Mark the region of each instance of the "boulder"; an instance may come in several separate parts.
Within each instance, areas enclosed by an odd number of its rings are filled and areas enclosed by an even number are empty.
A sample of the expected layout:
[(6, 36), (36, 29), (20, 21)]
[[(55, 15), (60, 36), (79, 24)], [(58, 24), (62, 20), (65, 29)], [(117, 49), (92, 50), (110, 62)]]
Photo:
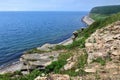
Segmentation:
[(69, 62), (65, 65), (64, 66), (64, 70), (68, 70), (72, 68), (75, 64), (75, 62)]
[(88, 47), (93, 47), (93, 43), (85, 43), (85, 45), (88, 49)]
[(91, 69), (85, 69), (85, 72), (90, 73), (95, 73), (96, 71), (97, 70), (93, 68)]
[(116, 50), (112, 52), (112, 55), (119, 56), (120, 56), (120, 50)]

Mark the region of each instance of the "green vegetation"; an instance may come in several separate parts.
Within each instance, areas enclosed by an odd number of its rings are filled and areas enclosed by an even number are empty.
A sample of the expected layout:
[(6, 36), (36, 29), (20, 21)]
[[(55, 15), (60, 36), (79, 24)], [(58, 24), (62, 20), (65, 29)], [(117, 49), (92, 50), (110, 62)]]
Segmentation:
[(77, 47), (82, 48), (86, 47), (85, 46), (84, 43), (85, 45), (85, 38), (84, 37), (82, 38), (79, 37), (79, 40), (74, 41), (72, 44), (65, 46), (67, 50), (68, 49), (73, 49)]
[(85, 38), (83, 39), (86, 39), (93, 33), (98, 29), (105, 27), (110, 24), (112, 24), (112, 23), (120, 20), (120, 13), (116, 13), (118, 14), (114, 14), (102, 20), (99, 20), (95, 22), (87, 28), (81, 32), (81, 36)]
[(97, 14), (93, 13), (89, 15), (91, 16), (90, 17), (96, 21), (101, 20), (103, 20), (109, 16), (109, 15)]
[(87, 53), (85, 53), (81, 55), (78, 59), (77, 68), (83, 69), (87, 63), (87, 57), (88, 57)]
[[(77, 57), (77, 61), (76, 64), (72, 69), (68, 70), (62, 70), (63, 66), (67, 63), (67, 59), (71, 57), (70, 56), (74, 55), (70, 53), (66, 53), (60, 54), (60, 55), (57, 61), (52, 62), (52, 64), (46, 67), (46, 73), (54, 72), (55, 73), (63, 74), (67, 74), (71, 76), (75, 76), (80, 75), (82, 76), (86, 74), (84, 70), (84, 68), (87, 63), (87, 58), (88, 56), (86, 52), (84, 54), (78, 55), (80, 57)], [(77, 69), (79, 69), (79, 71), (77, 72), (74, 71)]]
[[(71, 69), (66, 71), (64, 70), (65, 71), (60, 71), (60, 74), (67, 74), (71, 76), (79, 76), (77, 75), (83, 76), (87, 74), (84, 70), (84, 68), (87, 63), (87, 54), (85, 53), (86, 54), (78, 55), (80, 57), (76, 58), (78, 59), (76, 65)], [(76, 73), (75, 70), (77, 69), (79, 69)]]
[(106, 61), (101, 58), (98, 58), (92, 61), (95, 62), (100, 63), (103, 67), (106, 63)]
[(54, 50), (60, 50), (65, 49), (65, 46), (63, 45), (56, 45)]
[(52, 64), (50, 64), (50, 65), (46, 67), (46, 72), (49, 73), (49, 72), (60, 73), (60, 69), (68, 62), (66, 61), (71, 55), (71, 53), (63, 53), (62, 55), (61, 53), (57, 61), (52, 62)]
[(90, 17), (95, 20), (98, 21), (96, 20), (101, 20), (102, 19), (103, 20), (108, 17), (112, 15), (112, 14), (116, 14), (120, 12), (120, 5), (114, 5), (112, 6), (102, 6), (93, 8), (90, 13)]
[[(0, 80), (33, 80), (38, 76), (42, 74), (42, 72), (38, 70), (36, 70), (32, 71), (30, 74), (26, 75), (23, 75), (19, 72), (12, 73), (8, 73), (3, 75), (0, 75)], [(14, 77), (16, 76), (14, 75), (20, 75), (18, 76)]]
[(85, 47), (84, 43), (85, 45), (85, 40), (93, 33), (98, 29), (102, 28), (110, 24), (112, 24), (112, 23), (120, 20), (120, 13), (116, 13), (118, 14), (114, 14), (104, 19), (102, 19), (98, 20), (88, 27), (82, 31), (79, 31), (79, 36), (78, 37), (79, 39), (75, 41), (71, 44), (64, 47), (64, 48), (69, 49), (74, 49), (75, 47), (84, 48)]
[(90, 13), (101, 14), (106, 15), (115, 14), (119, 12), (120, 12), (120, 5), (114, 5), (112, 6), (106, 6), (94, 7), (91, 11)]

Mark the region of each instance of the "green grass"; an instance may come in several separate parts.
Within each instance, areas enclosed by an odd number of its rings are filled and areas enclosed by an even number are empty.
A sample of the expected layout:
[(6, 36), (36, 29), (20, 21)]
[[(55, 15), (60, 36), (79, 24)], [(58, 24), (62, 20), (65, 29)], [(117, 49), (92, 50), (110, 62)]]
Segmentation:
[(105, 19), (106, 18), (110, 16), (111, 15), (107, 15), (99, 14), (92, 13), (91, 12), (90, 17), (96, 21)]
[(56, 45), (54, 50), (61, 50), (66, 49), (64, 45)]
[(61, 68), (68, 62), (66, 61), (71, 55), (71, 53), (63, 53), (62, 55), (61, 53), (57, 61), (51, 62), (53, 63), (47, 66), (45, 71), (48, 73), (52, 72), (57, 73), (59, 73)]
[[(88, 56), (86, 52), (85, 54), (79, 55), (78, 56), (80, 57), (76, 58), (79, 60), (75, 63), (77, 64), (71, 69), (66, 71), (61, 71), (60, 74), (67, 74), (71, 76), (79, 76), (77, 75), (82, 76), (83, 76), (87, 74), (84, 70), (84, 68), (87, 63), (87, 58)], [(79, 71), (77, 72), (74, 71), (77, 69), (79, 69)]]
[(107, 6), (101, 6), (95, 7), (89, 12), (91, 13), (102, 14), (107, 15), (111, 14), (115, 14), (119, 12), (120, 12), (120, 5), (111, 5)]
[(81, 73), (79, 72), (75, 72), (75, 69), (69, 69), (71, 70), (61, 71), (60, 74), (68, 74), (70, 76), (77, 76)]
[(78, 65), (77, 63), (78, 68), (82, 68), (83, 69), (87, 63), (87, 57), (88, 57), (87, 53), (85, 53), (81, 55), (78, 59)]
[[(12, 73), (8, 73), (3, 75), (0, 75), (0, 80), (33, 80), (38, 76), (42, 74), (42, 72), (38, 70), (35, 70), (33, 71), (29, 74), (27, 75), (23, 75), (19, 72)], [(20, 75), (17, 77), (15, 77), (15, 75)]]
[(103, 67), (106, 63), (106, 61), (105, 60), (101, 58), (98, 58), (92, 61), (95, 62), (100, 63)]

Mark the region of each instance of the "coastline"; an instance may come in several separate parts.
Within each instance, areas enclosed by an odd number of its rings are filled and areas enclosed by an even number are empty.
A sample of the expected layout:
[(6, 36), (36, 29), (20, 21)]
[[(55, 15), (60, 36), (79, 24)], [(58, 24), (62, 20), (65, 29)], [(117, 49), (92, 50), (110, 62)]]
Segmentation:
[[(23, 66), (23, 62), (21, 61), (20, 60), (21, 56), (18, 61), (14, 61), (5, 65), (1, 65), (0, 68), (0, 74), (3, 74), (9, 72), (13, 72), (21, 70), (22, 66)], [(40, 49), (40, 48), (44, 50), (44, 49), (47, 50), (46, 47), (53, 47), (57, 45), (67, 45), (72, 43), (73, 42), (72, 37), (74, 36), (69, 37), (69, 38), (64, 40), (61, 42), (53, 44), (47, 43), (46, 43), (39, 47), (35, 47), (38, 49)], [(24, 56), (24, 51), (23, 54)]]
[[(13, 62), (7, 65), (1, 66), (0, 67), (0, 74), (3, 74), (9, 72), (13, 72), (19, 70), (21, 70), (23, 64), (22, 61), (18, 60), (18, 61)], [(61, 42), (55, 44), (51, 44), (47, 43), (39, 47), (35, 47), (38, 49), (43, 49), (44, 50), (45, 49), (46, 51), (46, 47), (53, 47), (57, 45), (67, 45), (72, 43), (73, 42), (72, 37), (74, 36), (71, 36), (71, 37)], [(90, 25), (95, 21), (93, 20), (89, 17), (88, 16), (84, 16), (82, 19), (82, 21), (88, 25)], [(19, 60), (21, 58), (20, 56)], [(81, 28), (82, 28), (82, 27), (81, 26)], [(23, 55), (24, 55), (24, 54), (23, 53)]]

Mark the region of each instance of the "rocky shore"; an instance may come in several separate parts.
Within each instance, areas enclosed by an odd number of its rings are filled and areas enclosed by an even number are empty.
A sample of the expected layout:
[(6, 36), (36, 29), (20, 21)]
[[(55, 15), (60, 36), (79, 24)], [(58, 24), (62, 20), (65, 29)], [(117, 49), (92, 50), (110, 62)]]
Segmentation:
[(32, 70), (36, 68), (41, 69), (43, 69), (52, 62), (56, 60), (58, 59), (56, 58), (60, 55), (58, 54), (64, 51), (50, 51), (50, 48), (52, 48), (56, 46), (57, 45), (67, 45), (72, 43), (73, 42), (72, 38), (73, 36), (71, 37), (70, 38), (63, 41), (59, 43), (55, 44), (51, 44), (47, 43), (40, 47), (38, 47), (35, 49), (42, 51), (49, 51), (47, 52), (43, 52), (43, 54), (39, 53), (37, 53), (27, 54), (26, 52), (20, 57), (19, 61), (15, 62), (12, 63), (6, 66), (1, 67), (0, 70), (0, 74), (8, 73), (12, 73), (16, 71), (23, 71), (23, 74), (28, 74), (28, 70)]

